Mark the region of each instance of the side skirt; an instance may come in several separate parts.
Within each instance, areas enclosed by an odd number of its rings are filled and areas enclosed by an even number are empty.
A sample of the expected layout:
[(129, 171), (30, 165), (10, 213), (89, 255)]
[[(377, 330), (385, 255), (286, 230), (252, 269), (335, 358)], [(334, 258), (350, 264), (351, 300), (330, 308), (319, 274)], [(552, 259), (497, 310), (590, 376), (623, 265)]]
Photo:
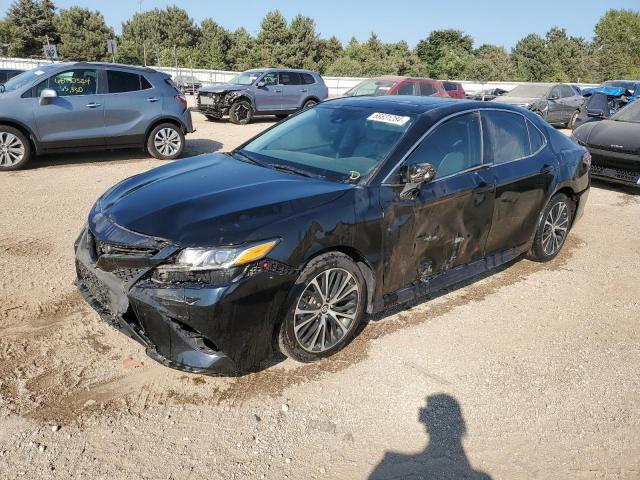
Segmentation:
[(530, 245), (527, 244), (490, 255), (480, 260), (456, 267), (423, 280), (416, 281), (411, 285), (389, 294), (384, 295), (382, 300), (374, 304), (374, 312), (379, 312), (394, 306), (412, 302), (435, 293), (459, 283), (464, 282), (489, 272), (515, 259), (529, 250)]

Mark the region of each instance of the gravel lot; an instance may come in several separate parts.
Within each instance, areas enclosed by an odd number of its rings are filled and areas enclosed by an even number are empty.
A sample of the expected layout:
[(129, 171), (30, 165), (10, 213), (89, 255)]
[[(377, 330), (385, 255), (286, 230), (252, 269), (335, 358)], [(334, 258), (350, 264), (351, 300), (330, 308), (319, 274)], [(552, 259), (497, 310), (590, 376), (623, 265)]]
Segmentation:
[[(417, 306), (369, 323), (359, 337), (339, 355), (316, 364), (302, 365), (287, 360), (257, 373), (238, 378), (213, 378), (186, 374), (162, 367), (146, 357), (141, 346), (110, 328), (84, 303), (75, 288), (72, 245), (94, 200), (114, 182), (162, 164), (135, 151), (48, 156), (34, 161), (29, 170), (0, 174), (0, 383), (0, 479), (118, 479), (370, 478), (621, 479), (640, 479), (640, 195), (600, 184), (594, 185), (584, 217), (574, 229), (562, 254), (548, 265), (521, 260), (497, 273)], [(269, 118), (244, 127), (222, 122), (211, 123), (194, 113), (198, 131), (188, 138), (187, 155), (230, 149), (272, 123)]]

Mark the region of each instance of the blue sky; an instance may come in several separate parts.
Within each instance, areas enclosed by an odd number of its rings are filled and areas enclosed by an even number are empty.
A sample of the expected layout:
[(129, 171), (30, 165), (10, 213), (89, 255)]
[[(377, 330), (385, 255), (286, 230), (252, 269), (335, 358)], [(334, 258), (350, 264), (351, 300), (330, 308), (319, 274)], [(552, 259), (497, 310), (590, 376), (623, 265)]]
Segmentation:
[[(521, 2), (514, 0), (480, 1), (466, 0), (316, 0), (312, 1), (290, 0), (182, 0), (178, 1), (142, 0), (143, 10), (175, 4), (185, 9), (197, 22), (208, 16), (230, 30), (243, 26), (252, 33), (258, 32), (260, 21), (268, 10), (279, 8), (288, 19), (299, 13), (315, 18), (319, 33), (324, 37), (335, 35), (345, 43), (353, 36), (363, 41), (374, 30), (383, 41), (392, 42), (406, 40), (412, 47), (433, 29), (458, 28), (473, 36), (477, 46), (483, 43), (493, 43), (510, 48), (527, 33), (544, 34), (552, 25), (566, 28), (569, 34), (591, 39), (594, 25), (608, 8), (623, 8), (640, 10), (640, 0), (608, 0), (604, 1), (544, 0)], [(53, 0), (59, 8), (78, 5), (102, 12), (109, 24), (119, 33), (121, 22), (138, 10), (138, 0)], [(12, 0), (0, 0), (0, 12), (4, 13)]]

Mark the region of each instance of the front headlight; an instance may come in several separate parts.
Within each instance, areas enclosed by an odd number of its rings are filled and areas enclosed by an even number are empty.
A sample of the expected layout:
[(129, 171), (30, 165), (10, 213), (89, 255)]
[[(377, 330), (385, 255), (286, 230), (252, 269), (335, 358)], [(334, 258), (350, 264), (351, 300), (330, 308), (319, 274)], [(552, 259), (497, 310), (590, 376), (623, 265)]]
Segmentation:
[(187, 248), (181, 251), (176, 260), (175, 264), (163, 266), (166, 268), (193, 271), (226, 269), (247, 264), (264, 258), (277, 244), (279, 239), (256, 243), (234, 247), (204, 248)]

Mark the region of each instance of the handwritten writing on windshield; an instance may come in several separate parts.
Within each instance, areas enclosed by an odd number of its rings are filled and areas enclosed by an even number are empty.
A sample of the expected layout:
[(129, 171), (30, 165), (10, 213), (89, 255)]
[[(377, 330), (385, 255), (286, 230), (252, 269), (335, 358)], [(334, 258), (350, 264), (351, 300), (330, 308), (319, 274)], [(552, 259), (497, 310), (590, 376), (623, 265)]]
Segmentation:
[(53, 79), (56, 86), (56, 90), (61, 93), (76, 95), (80, 95), (85, 93), (86, 89), (91, 90), (90, 86), (93, 78), (65, 77), (57, 77)]

